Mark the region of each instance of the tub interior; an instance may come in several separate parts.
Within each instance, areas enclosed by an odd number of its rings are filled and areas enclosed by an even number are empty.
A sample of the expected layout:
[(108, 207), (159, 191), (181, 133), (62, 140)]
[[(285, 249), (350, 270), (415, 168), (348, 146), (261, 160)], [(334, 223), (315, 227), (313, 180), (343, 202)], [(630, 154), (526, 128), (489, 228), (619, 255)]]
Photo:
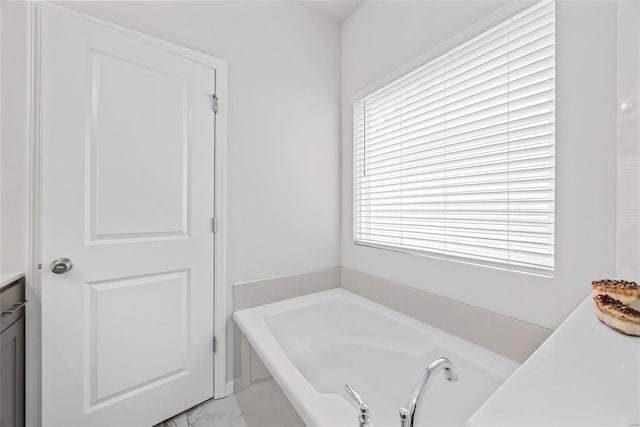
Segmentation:
[(455, 363), (460, 381), (452, 383), (445, 380), (442, 372), (430, 379), (420, 410), (419, 425), (464, 425), (469, 418), (506, 378), (505, 371), (476, 361), (474, 357), (475, 346), (431, 327), (417, 327), (413, 324), (343, 299), (334, 298), (266, 317), (266, 322), (278, 343), (289, 356), (295, 366), (317, 392), (339, 395), (354, 408), (354, 421), (357, 416), (356, 404), (349, 398), (343, 387), (346, 382), (354, 386), (371, 409), (372, 424), (379, 426), (399, 426), (398, 409), (405, 405), (420, 374), (432, 360), (442, 356), (448, 357)]

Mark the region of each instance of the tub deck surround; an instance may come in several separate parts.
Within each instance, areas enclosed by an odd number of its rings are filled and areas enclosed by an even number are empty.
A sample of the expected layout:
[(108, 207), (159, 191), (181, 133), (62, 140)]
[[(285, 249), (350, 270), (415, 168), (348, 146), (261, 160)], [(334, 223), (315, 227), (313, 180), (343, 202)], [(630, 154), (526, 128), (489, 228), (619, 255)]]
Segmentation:
[(421, 410), (420, 425), (462, 425), (518, 366), (517, 362), (342, 289), (333, 289), (236, 312), (234, 319), (253, 347), (307, 425), (312, 426), (352, 426), (357, 424), (358, 409), (343, 389), (345, 382), (354, 386), (371, 409), (371, 419), (374, 426), (396, 426), (399, 422), (398, 409), (405, 404), (421, 372), (437, 357), (446, 356), (454, 362), (461, 380), (452, 384), (439, 375), (430, 381)]
[(589, 295), (542, 346), (522, 365), (470, 419), (469, 426), (540, 426), (544, 425), (565, 426), (640, 426), (640, 338), (623, 335), (607, 327), (597, 319), (591, 295)]
[(340, 287), (341, 268), (337, 266), (306, 273), (291, 275), (234, 284), (234, 310), (240, 310), (283, 300), (318, 292), (338, 287)]
[(410, 316), (416, 319), (441, 329), (519, 362), (526, 360), (551, 334), (551, 330), (503, 315), (453, 300), (418, 289), (342, 266), (341, 271), (341, 287), (347, 290)]

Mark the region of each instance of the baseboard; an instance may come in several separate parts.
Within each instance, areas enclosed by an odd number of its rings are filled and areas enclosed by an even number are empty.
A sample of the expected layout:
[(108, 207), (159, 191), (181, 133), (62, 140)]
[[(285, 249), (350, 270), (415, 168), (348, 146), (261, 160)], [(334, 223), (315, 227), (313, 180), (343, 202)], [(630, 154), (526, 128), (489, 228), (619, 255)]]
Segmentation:
[(231, 395), (234, 394), (234, 391), (236, 388), (235, 384), (238, 379), (234, 379), (226, 382), (226, 395), (217, 397), (215, 398), (218, 399), (223, 398)]

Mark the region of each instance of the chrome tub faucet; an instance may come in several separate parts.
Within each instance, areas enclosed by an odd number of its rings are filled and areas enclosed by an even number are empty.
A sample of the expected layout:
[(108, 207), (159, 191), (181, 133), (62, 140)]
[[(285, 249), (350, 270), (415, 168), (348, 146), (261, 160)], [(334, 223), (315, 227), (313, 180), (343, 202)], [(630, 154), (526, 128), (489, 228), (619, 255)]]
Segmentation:
[(345, 384), (344, 388), (347, 392), (356, 402), (359, 406), (360, 413), (358, 419), (359, 423), (359, 427), (369, 427), (370, 423), (369, 408), (367, 404), (365, 404), (358, 392), (349, 384)]
[(445, 357), (440, 357), (432, 362), (425, 370), (422, 374), (417, 383), (406, 407), (402, 407), (400, 410), (401, 427), (413, 427), (417, 425), (416, 414), (416, 410), (421, 401), (421, 398), (431, 375), (437, 371), (444, 370), (444, 374), (446, 379), (451, 382), (454, 382), (458, 380), (458, 376), (456, 372), (455, 367), (451, 361)]

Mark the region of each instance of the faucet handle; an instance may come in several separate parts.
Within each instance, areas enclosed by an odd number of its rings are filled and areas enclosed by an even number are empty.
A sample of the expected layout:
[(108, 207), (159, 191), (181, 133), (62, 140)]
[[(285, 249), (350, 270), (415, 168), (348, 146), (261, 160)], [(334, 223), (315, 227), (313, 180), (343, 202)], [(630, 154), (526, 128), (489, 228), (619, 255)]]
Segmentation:
[(351, 397), (357, 402), (360, 407), (367, 406), (363, 401), (361, 397), (354, 387), (353, 387), (349, 384), (345, 384), (344, 388)]
[(363, 401), (359, 393), (355, 389), (355, 388), (346, 383), (344, 387), (347, 392), (356, 402), (359, 406), (360, 411), (359, 420), (359, 426), (364, 427), (369, 426), (370, 422), (369, 412), (369, 408), (367, 404)]

